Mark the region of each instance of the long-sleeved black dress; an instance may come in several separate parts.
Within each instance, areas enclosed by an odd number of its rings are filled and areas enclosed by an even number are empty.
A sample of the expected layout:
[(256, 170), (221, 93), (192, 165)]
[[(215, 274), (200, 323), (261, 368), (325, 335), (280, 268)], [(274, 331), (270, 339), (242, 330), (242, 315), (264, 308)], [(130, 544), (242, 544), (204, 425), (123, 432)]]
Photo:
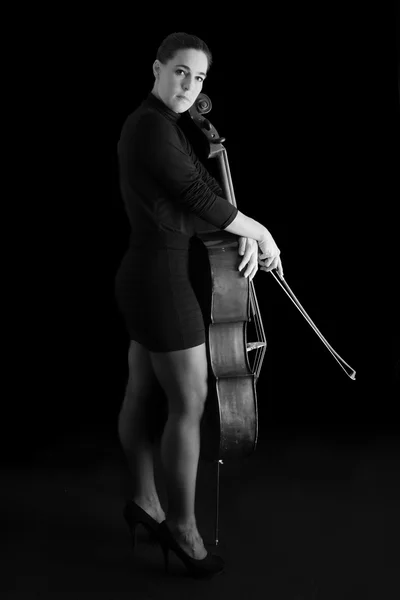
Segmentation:
[(206, 341), (202, 312), (190, 281), (188, 268), (189, 254), (196, 237), (196, 219), (201, 219), (220, 229), (226, 228), (237, 216), (237, 209), (222, 196), (222, 190), (200, 161), (179, 124), (180, 115), (172, 111), (151, 92), (138, 108), (126, 120), (122, 128), (118, 149), (121, 194), (131, 228), (130, 243), (115, 276), (115, 297), (130, 337), (154, 352), (166, 352), (194, 347)]

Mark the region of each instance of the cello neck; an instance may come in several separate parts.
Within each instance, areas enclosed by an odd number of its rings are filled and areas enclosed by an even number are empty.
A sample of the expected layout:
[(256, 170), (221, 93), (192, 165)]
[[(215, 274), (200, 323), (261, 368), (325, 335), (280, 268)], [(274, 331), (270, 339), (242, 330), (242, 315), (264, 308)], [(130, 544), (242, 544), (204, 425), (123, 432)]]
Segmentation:
[(230, 171), (228, 157), (226, 149), (222, 146), (222, 150), (218, 152), (217, 156), (219, 165), (220, 176), (221, 180), (221, 185), (226, 199), (237, 208), (237, 205)]
[(216, 129), (213, 125), (204, 115), (211, 111), (212, 104), (210, 98), (201, 92), (196, 101), (189, 110), (189, 114), (193, 121), (206, 137), (209, 143), (208, 159), (217, 157), (220, 175), (220, 183), (226, 199), (232, 204), (237, 207), (226, 149), (223, 145), (225, 138), (220, 137)]

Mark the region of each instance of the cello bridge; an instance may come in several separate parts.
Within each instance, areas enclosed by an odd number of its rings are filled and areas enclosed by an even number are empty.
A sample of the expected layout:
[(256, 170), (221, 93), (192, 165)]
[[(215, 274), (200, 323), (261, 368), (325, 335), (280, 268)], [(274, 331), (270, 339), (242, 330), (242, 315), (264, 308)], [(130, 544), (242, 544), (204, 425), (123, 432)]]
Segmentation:
[(255, 349), (261, 348), (266, 346), (266, 343), (257, 341), (258, 342), (253, 342), (247, 343), (246, 348), (247, 352), (251, 351)]

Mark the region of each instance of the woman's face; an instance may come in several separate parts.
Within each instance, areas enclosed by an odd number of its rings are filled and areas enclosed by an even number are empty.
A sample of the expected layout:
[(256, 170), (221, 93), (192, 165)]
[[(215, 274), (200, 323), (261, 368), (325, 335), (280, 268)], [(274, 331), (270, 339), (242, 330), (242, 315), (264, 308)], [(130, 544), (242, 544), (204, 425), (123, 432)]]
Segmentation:
[(188, 110), (192, 105), (201, 91), (204, 79), (205, 79), (208, 65), (208, 60), (206, 55), (201, 51), (193, 49), (179, 50), (172, 59), (164, 65), (157, 60), (154, 62), (153, 69), (156, 79), (153, 89), (153, 93), (158, 97), (172, 110), (177, 113), (182, 113)]

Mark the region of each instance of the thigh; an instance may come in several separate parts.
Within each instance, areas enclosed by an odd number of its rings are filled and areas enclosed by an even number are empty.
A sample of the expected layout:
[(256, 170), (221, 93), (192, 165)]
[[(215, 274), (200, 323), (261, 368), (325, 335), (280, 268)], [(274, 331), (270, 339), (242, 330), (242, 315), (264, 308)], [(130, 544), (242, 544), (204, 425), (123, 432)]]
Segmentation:
[(208, 386), (208, 367), (205, 343), (193, 347), (171, 352), (150, 352), (150, 358), (153, 368), (155, 374), (168, 399), (169, 412), (183, 412), (197, 410), (203, 408), (207, 396)]
[(129, 395), (136, 398), (143, 397), (148, 397), (155, 394), (159, 388), (159, 383), (154, 371), (148, 350), (143, 345), (131, 339), (128, 354), (128, 361), (129, 373), (127, 387), (127, 391)]
[(166, 397), (156, 376), (150, 359), (149, 352), (145, 347), (136, 341), (131, 340), (128, 355), (129, 374), (123, 403), (119, 415), (120, 426), (124, 431), (125, 427), (132, 428), (135, 421), (141, 423), (141, 427), (145, 426), (153, 442), (161, 435), (168, 414)]

